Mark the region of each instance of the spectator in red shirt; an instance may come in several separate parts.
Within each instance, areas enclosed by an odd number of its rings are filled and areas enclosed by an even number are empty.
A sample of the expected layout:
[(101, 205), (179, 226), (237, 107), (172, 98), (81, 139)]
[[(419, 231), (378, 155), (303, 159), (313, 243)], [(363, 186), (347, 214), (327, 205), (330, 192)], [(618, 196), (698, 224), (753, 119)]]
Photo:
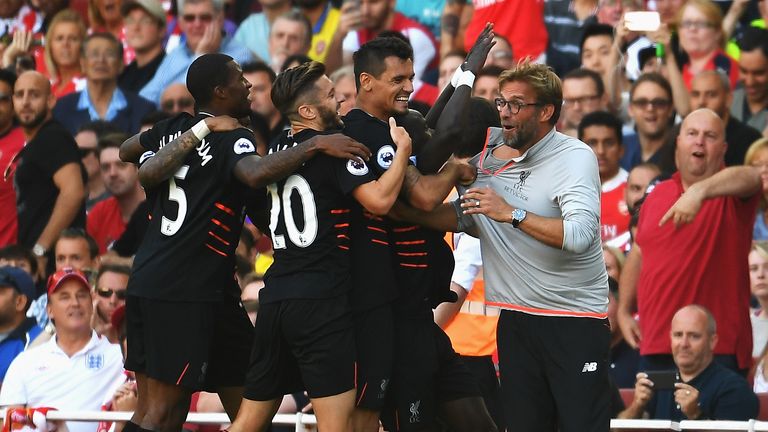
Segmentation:
[[(669, 341), (670, 323), (675, 312), (684, 305), (699, 304), (708, 308), (720, 323), (719, 342), (715, 348), (716, 360), (733, 369), (744, 371), (752, 364), (752, 335), (749, 314), (750, 288), (747, 257), (750, 249), (755, 212), (761, 196), (762, 185), (758, 169), (744, 166), (723, 168), (726, 148), (723, 121), (711, 110), (705, 108), (691, 112), (683, 122), (677, 144), (675, 155), (678, 171), (671, 178), (656, 185), (642, 204), (635, 243), (630, 251), (621, 276), (618, 317), (624, 337), (631, 346), (640, 346), (641, 370), (674, 369)], [(635, 302), (640, 321), (633, 318)]]
[(464, 45), (465, 49), (469, 49), (487, 22), (494, 22), (494, 32), (498, 35), (504, 36), (510, 43), (514, 52), (515, 59), (521, 59), (529, 57), (541, 63), (547, 47), (548, 35), (544, 23), (544, 0), (498, 0), (494, 1), (480, 0), (472, 0), (474, 12), (465, 33)]
[(71, 9), (67, 9), (58, 13), (51, 22), (47, 31), (45, 41), (44, 62), (38, 62), (38, 69), (49, 77), (51, 81), (53, 95), (57, 98), (82, 89), (85, 85), (85, 80), (82, 74), (81, 63), (81, 47), (87, 33), (87, 29), (82, 17), (79, 13)]
[(15, 211), (9, 211), (16, 206), (16, 197), (13, 187), (13, 175), (16, 155), (20, 152), (24, 145), (25, 139), (22, 129), (16, 126), (13, 121), (14, 115), (12, 96), (16, 75), (6, 70), (0, 70), (0, 168), (3, 176), (0, 180), (0, 208), (10, 210), (0, 212), (0, 247), (17, 243), (17, 216)]
[(94, 238), (99, 246), (99, 253), (102, 254), (106, 252), (110, 244), (119, 238), (137, 207), (145, 198), (145, 194), (138, 180), (138, 170), (136, 165), (120, 160), (119, 155), (119, 147), (128, 137), (123, 134), (119, 133), (105, 136), (99, 142), (99, 157), (101, 173), (105, 186), (112, 196), (96, 204), (88, 214), (87, 223), (87, 230), (89, 235)]

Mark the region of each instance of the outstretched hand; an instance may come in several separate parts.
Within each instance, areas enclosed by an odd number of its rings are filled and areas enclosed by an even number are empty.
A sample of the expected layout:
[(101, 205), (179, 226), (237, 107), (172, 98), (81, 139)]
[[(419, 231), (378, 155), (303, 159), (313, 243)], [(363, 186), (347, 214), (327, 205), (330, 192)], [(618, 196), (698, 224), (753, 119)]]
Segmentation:
[(493, 27), (493, 23), (486, 23), (485, 27), (476, 40), (466, 57), (465, 61), (462, 65), (462, 70), (470, 71), (477, 76), (485, 63), (490, 50), (493, 45), (495, 45)]
[(351, 159), (361, 163), (370, 159), (371, 153), (367, 147), (351, 138), (339, 133), (334, 134), (317, 136), (317, 149), (322, 152), (332, 157), (344, 159)]

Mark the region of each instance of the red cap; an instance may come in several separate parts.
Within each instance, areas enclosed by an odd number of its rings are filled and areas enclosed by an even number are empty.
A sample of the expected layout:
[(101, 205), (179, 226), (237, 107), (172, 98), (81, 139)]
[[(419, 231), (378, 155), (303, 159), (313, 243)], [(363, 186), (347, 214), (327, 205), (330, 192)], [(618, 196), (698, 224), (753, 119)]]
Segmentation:
[(82, 283), (80, 284), (89, 290), (91, 289), (89, 281), (83, 273), (70, 267), (67, 267), (57, 271), (48, 278), (47, 289), (48, 295), (53, 294), (64, 282), (72, 279)]

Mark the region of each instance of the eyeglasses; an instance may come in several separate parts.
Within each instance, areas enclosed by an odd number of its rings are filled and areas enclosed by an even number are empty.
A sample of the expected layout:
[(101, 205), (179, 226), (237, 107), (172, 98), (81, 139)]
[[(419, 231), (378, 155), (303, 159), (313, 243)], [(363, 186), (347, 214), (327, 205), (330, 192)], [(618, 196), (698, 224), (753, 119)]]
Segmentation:
[(563, 99), (563, 105), (574, 105), (578, 104), (583, 105), (596, 100), (600, 97), (596, 95), (589, 95), (575, 98), (571, 98)]
[(714, 26), (711, 22), (704, 21), (683, 20), (679, 25), (680, 28), (685, 29), (701, 29), (714, 28)]
[(101, 59), (110, 60), (114, 60), (118, 59), (119, 55), (118, 51), (109, 50), (101, 52), (96, 51), (86, 52), (84, 56), (86, 59), (91, 61)]
[(97, 289), (96, 292), (100, 297), (107, 298), (111, 298), (113, 294), (116, 295), (119, 300), (125, 300), (127, 295), (127, 289), (117, 290), (113, 290), (109, 289), (105, 290)]
[(666, 99), (648, 99), (643, 98), (639, 99), (631, 100), (631, 104), (635, 107), (639, 109), (645, 109), (649, 107), (649, 106), (654, 109), (661, 109), (668, 108), (671, 104), (670, 100)]
[(180, 110), (184, 110), (190, 108), (194, 105), (194, 99), (190, 98), (180, 98), (178, 99), (171, 99), (162, 101), (161, 105), (161, 109), (167, 112), (174, 111), (174, 108), (178, 108)]
[(213, 18), (213, 14), (198, 14), (200, 15), (192, 14), (185, 14), (181, 16), (182, 20), (188, 23), (192, 23), (196, 20), (198, 20), (204, 23), (208, 23), (212, 22)]
[(514, 115), (518, 114), (520, 111), (522, 109), (529, 106), (542, 106), (543, 104), (538, 102), (534, 103), (527, 103), (521, 102), (514, 100), (506, 100), (502, 98), (495, 98), (494, 102), (497, 108), (501, 113), (505, 107), (509, 107), (510, 113)]

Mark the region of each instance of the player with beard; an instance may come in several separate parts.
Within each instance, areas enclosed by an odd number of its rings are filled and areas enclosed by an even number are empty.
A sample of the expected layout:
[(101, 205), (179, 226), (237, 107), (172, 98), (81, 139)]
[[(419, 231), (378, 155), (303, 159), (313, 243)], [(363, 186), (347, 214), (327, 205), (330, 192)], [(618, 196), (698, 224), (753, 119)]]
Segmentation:
[[(449, 339), (433, 321), (432, 307), (445, 299), (435, 295), (437, 286), (448, 292), (453, 261), (450, 250), (439, 237), (421, 227), (376, 217), (352, 210), (353, 285), (352, 297), (359, 359), (358, 376), (358, 396), (355, 426), (358, 431), (378, 430), (379, 412), (387, 430), (430, 430), (436, 428), (438, 419), (458, 431), (493, 431), (495, 427), (485, 407), (475, 380), (451, 347)], [(367, 42), (353, 56), (358, 93), (355, 108), (344, 117), (345, 133), (369, 147), (376, 158), (369, 166), (377, 177), (391, 169), (393, 146), (391, 139), (385, 134), (387, 117), (408, 114), (408, 99), (413, 90), (413, 52), (407, 43), (395, 37), (383, 37)], [(473, 180), (475, 168), (450, 161), (436, 174), (423, 176), (413, 164), (408, 167), (401, 197), (409, 204), (424, 211), (438, 206), (458, 181)], [(470, 87), (460, 89), (468, 98)], [(445, 247), (441, 248), (434, 241), (441, 241)]]
[(24, 133), (27, 144), (17, 155), (18, 161), (14, 175), (12, 165), (5, 172), (5, 180), (10, 181), (12, 174), (17, 196), (18, 226), (18, 243), (32, 249), (33, 253), (40, 258), (46, 255), (63, 229), (70, 227), (84, 228), (85, 223), (84, 186), (87, 175), (82, 165), (76, 142), (61, 124), (52, 119), (52, 109), (56, 101), (47, 78), (36, 72), (25, 72), (19, 76), (14, 86), (13, 99), (15, 113)]
[(554, 130), (562, 105), (561, 80), (546, 66), (523, 61), (499, 77), (500, 97), (495, 100), (500, 113), (502, 129), (491, 128), (483, 151), (470, 161), (479, 171), (477, 179), (459, 200), (442, 206), (416, 221), (436, 229), (468, 232), (481, 240), (487, 305), (500, 309), (497, 336), (503, 408), (509, 430), (532, 431), (608, 431), (610, 426), (610, 397), (607, 363), (610, 332), (607, 317), (608, 287), (599, 234), (600, 202), (600, 182), (596, 157), (588, 145)]
[(196, 101), (197, 115), (181, 114), (156, 124), (152, 129), (128, 139), (121, 147), (122, 160), (140, 163), (139, 178), (146, 190), (151, 216), (149, 227), (136, 256), (127, 289), (126, 312), (128, 339), (127, 369), (137, 372), (138, 405), (126, 430), (179, 430), (186, 417), (192, 392), (202, 390), (218, 393), (229, 416), (234, 419), (240, 404), (252, 337), (252, 326), (240, 301), (240, 291), (234, 276), (235, 251), (243, 224), (244, 195), (248, 188), (259, 188), (287, 175), (319, 152), (346, 159), (369, 155), (362, 146), (339, 134), (312, 139), (293, 148), (262, 158), (257, 155), (252, 132), (240, 126), (236, 119), (249, 114), (249, 85), (240, 67), (231, 57), (221, 54), (206, 54), (195, 60), (189, 68), (186, 85)]
[[(318, 430), (347, 431), (352, 429), (352, 414), (355, 404), (355, 340), (349, 300), (350, 285), (349, 228), (353, 198), (368, 211), (377, 215), (386, 214), (397, 198), (411, 151), (411, 140), (406, 132), (389, 119), (389, 134), (397, 146), (390, 170), (377, 180), (366, 163), (319, 156), (307, 162), (288, 177), (270, 185), (270, 229), (275, 261), (265, 275), (265, 285), (259, 296), (260, 309), (257, 317), (253, 350), (243, 401), (238, 416), (228, 431), (261, 431), (266, 429), (277, 410), (283, 395), (306, 389), (318, 421)], [(279, 154), (315, 136), (336, 132), (343, 126), (338, 113), (340, 102), (322, 63), (309, 62), (283, 72), (276, 78), (271, 96), (275, 106), (291, 121), (291, 127), (270, 149), (270, 154)]]

